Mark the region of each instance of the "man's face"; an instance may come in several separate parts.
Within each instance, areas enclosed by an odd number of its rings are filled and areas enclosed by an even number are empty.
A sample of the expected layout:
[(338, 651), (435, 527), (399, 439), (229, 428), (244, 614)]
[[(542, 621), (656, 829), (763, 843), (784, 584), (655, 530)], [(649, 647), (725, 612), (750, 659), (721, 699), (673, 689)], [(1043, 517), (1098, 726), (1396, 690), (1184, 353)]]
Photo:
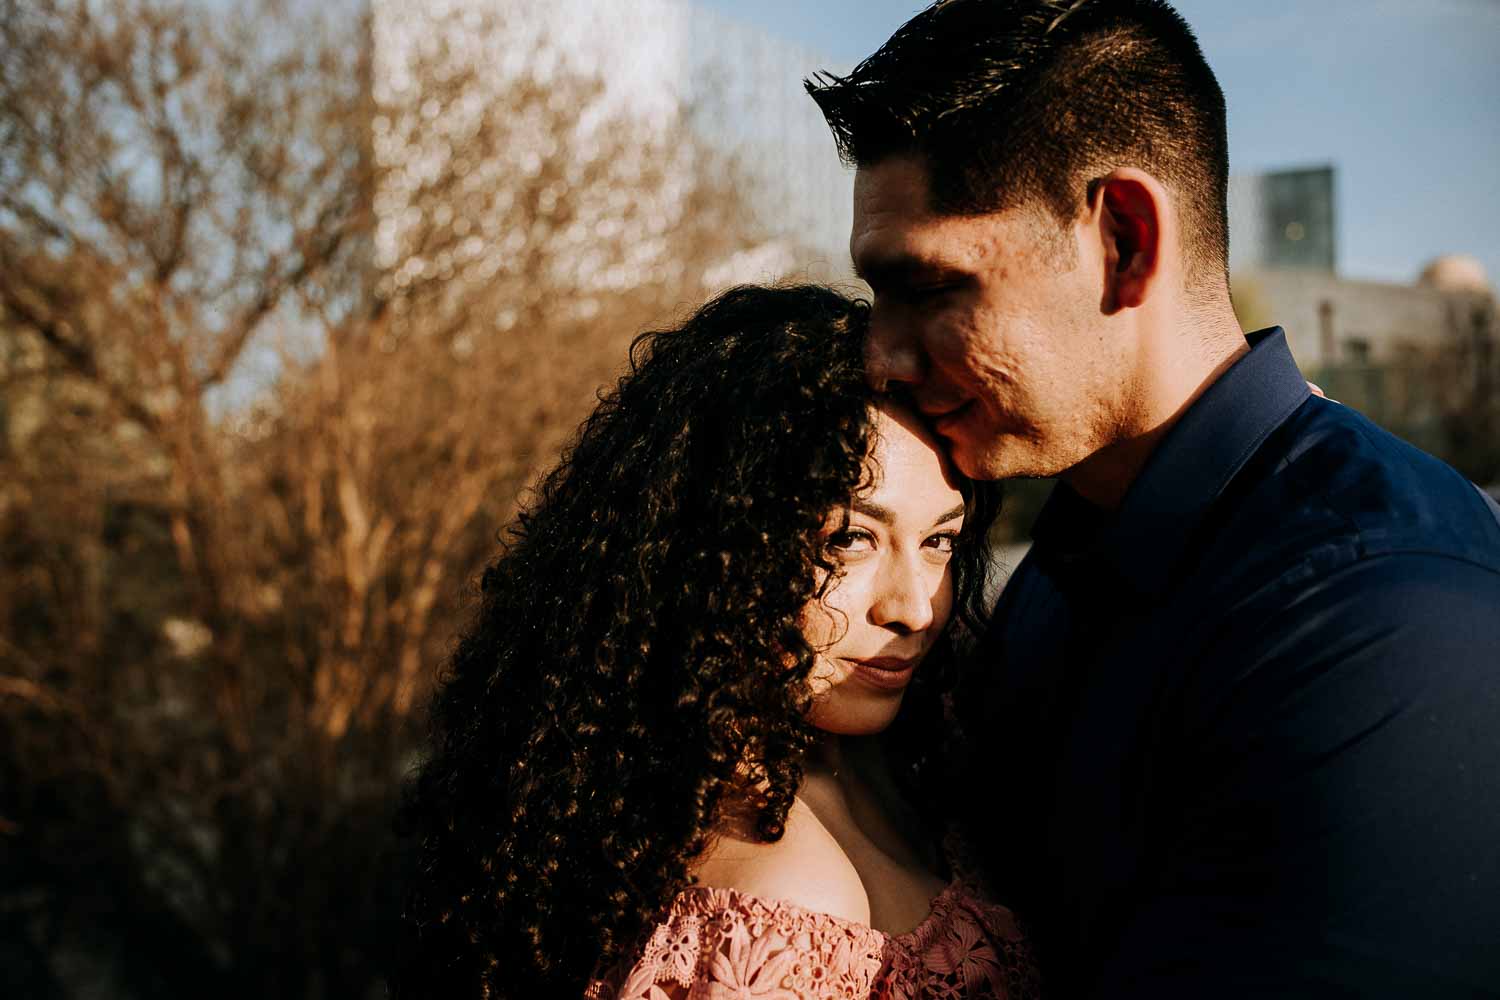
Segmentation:
[(1101, 313), (1101, 253), (1082, 225), (1062, 227), (1038, 205), (973, 216), (944, 216), (929, 210), (927, 170), (921, 159), (897, 157), (857, 170), (851, 251), (856, 268), (876, 295), (865, 354), (871, 384), (906, 392), (943, 439), (958, 470), (975, 479), (1057, 475), (1107, 444), (1130, 380), (1128, 358), (1122, 357)]

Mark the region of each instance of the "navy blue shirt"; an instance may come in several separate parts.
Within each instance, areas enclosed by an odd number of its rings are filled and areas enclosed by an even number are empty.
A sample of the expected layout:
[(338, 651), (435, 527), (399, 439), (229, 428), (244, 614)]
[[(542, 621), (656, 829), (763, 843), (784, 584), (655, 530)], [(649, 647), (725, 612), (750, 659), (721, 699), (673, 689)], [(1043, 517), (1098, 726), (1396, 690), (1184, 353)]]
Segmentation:
[(1500, 507), (1454, 470), (1376, 427), (1355, 411), (1310, 394), (1277, 328), (1249, 336), (1253, 348), (1207, 390), (1164, 438), (1114, 514), (1100, 511), (1060, 484), (1035, 524), (1032, 549), (1007, 584), (983, 647), (973, 774), (992, 775), (973, 797), (976, 844), (1002, 898), (1030, 925), (1053, 997), (1500, 996)]

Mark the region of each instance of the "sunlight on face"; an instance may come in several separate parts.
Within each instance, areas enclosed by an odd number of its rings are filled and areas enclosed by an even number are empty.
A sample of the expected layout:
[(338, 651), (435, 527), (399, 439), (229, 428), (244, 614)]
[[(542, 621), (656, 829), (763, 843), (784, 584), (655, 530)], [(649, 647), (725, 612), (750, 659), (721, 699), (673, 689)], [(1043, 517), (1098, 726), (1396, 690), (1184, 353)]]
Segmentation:
[(842, 574), (821, 602), (810, 604), (803, 615), (803, 633), (820, 652), (812, 677), (815, 700), (810, 718), (820, 729), (852, 736), (880, 732), (893, 721), (911, 678), (948, 623), (954, 598), (949, 562), (964, 515), (963, 501), (942, 453), (915, 413), (887, 402), (876, 410), (875, 437), (868, 461), (874, 486), (855, 498), (848, 510), (831, 511), (826, 530), (831, 550), (842, 565)]
[(927, 168), (917, 159), (895, 157), (857, 171), (850, 247), (855, 267), (875, 292), (866, 349), (866, 369), (876, 388), (904, 392), (941, 438), (958, 470), (976, 479), (1056, 475), (1091, 454), (1108, 434), (1117, 398), (1128, 383), (1130, 369), (1123, 345), (1103, 336), (1097, 261), (1081, 252), (1078, 236), (1034, 206), (979, 215), (953, 216), (930, 210)]

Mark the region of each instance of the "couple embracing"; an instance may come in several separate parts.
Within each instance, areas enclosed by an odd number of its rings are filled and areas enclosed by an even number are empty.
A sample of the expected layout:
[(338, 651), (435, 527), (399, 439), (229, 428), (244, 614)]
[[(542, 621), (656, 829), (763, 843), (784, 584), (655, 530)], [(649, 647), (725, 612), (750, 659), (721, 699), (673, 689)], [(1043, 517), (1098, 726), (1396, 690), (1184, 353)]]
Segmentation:
[[(1480, 996), (1500, 989), (1500, 508), (1458, 473), (1308, 389), (1279, 330), (1241, 331), (1228, 290), (1224, 98), (1187, 25), (1160, 0), (939, 0), (848, 75), (808, 83), (856, 176), (851, 252), (872, 304), (817, 287), (737, 288), (633, 346), (630, 370), (588, 419), (483, 576), (483, 600), (435, 695), (433, 741), (405, 809), (420, 850), (393, 990), (398, 997), (714, 998)], [(1007, 477), (1058, 477), (1025, 557), (999, 595), (985, 540)]]

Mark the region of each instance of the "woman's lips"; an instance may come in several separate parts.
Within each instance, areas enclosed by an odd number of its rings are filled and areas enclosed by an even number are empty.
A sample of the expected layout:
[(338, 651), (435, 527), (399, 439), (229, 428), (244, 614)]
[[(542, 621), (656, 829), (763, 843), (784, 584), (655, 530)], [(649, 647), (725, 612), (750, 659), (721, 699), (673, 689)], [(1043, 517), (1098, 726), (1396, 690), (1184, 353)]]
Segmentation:
[(918, 662), (915, 658), (911, 659), (904, 659), (892, 657), (879, 657), (862, 660), (847, 660), (856, 675), (868, 685), (887, 690), (902, 690), (910, 683)]

